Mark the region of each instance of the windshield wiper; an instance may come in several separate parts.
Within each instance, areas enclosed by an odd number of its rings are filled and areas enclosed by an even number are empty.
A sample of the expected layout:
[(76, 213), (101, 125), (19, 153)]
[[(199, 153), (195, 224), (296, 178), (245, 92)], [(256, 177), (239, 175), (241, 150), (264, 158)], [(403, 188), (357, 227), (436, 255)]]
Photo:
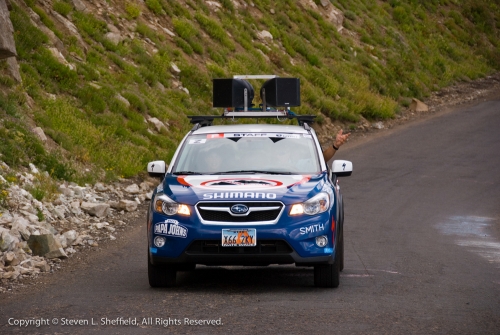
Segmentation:
[(200, 175), (203, 173), (191, 171), (177, 171), (172, 174), (179, 175)]
[(234, 170), (232, 171), (226, 171), (222, 172), (212, 173), (212, 175), (234, 174), (247, 174), (260, 173), (265, 174), (284, 175), (290, 175), (295, 173), (283, 171), (275, 171), (255, 170)]

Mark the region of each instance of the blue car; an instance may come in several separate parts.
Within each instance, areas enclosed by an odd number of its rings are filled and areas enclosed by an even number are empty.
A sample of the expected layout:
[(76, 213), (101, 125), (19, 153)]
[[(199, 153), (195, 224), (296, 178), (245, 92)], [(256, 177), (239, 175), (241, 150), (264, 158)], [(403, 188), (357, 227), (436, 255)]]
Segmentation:
[(273, 264), (294, 264), (298, 266), (314, 267), (314, 284), (318, 287), (337, 287), (344, 262), (343, 217), (343, 203), (337, 178), (350, 175), (352, 171), (352, 162), (337, 159), (329, 166), (324, 160), (320, 144), (314, 130), (305, 121), (298, 125), (254, 124), (212, 125), (204, 126), (197, 120), (195, 126), (182, 140), (169, 165), (162, 161), (149, 162), (147, 169), (150, 175), (162, 178), (162, 182), (155, 189), (148, 212), (147, 223), (149, 284), (153, 287), (168, 287), (175, 284), (177, 271), (194, 270), (197, 264), (208, 265), (232, 265), (265, 266)]

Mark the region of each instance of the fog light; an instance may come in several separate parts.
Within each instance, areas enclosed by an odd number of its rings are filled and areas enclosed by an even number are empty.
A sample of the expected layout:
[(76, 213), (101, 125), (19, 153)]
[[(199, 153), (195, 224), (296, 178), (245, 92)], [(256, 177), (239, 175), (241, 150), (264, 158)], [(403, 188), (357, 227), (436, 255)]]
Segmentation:
[(166, 241), (165, 237), (160, 236), (156, 236), (154, 239), (154, 245), (159, 248), (163, 247), (164, 246)]
[(327, 236), (324, 235), (316, 237), (316, 243), (318, 247), (324, 247), (328, 244), (328, 240)]

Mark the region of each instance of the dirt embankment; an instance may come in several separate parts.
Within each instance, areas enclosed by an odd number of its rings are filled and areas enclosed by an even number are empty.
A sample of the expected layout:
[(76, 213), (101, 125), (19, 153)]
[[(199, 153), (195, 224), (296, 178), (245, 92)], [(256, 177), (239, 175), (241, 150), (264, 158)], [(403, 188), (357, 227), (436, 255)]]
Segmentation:
[(323, 146), (331, 145), (339, 129), (352, 134), (349, 139), (350, 143), (358, 139), (370, 137), (371, 134), (378, 134), (401, 125), (409, 124), (410, 122), (433, 116), (437, 114), (446, 112), (460, 105), (465, 105), (489, 99), (500, 97), (500, 72), (480, 79), (462, 82), (433, 93), (427, 98), (422, 101), (427, 107), (428, 111), (417, 111), (410, 107), (402, 110), (392, 119), (381, 121), (370, 121), (363, 119), (355, 125), (343, 122), (330, 122), (328, 119), (322, 126), (316, 125), (314, 127)]

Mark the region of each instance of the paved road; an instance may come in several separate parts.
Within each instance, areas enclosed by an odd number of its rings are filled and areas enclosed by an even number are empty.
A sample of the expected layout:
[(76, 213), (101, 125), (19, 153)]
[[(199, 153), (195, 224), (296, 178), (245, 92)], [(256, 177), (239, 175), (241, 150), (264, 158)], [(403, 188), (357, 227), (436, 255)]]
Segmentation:
[[(37, 288), (29, 287), (20, 293), (0, 296), (0, 333), (96, 333), (117, 334), (188, 333), (341, 334), (500, 334), (500, 100), (480, 103), (387, 132), (373, 140), (343, 147), (337, 157), (354, 161), (354, 175), (341, 181), (346, 204), (346, 264), (339, 289), (314, 289), (312, 270), (290, 266), (250, 268), (234, 267), (201, 268), (178, 276), (179, 285), (172, 289), (150, 289), (147, 282), (145, 229), (142, 220), (118, 240), (110, 243), (100, 251), (88, 254), (79, 265), (68, 266), (56, 276), (49, 276)], [(59, 325), (22, 328), (8, 325), (10, 317), (12, 322), (22, 319), (58, 320)], [(224, 324), (216, 326), (184, 326), (185, 318), (219, 320)], [(63, 318), (98, 324), (94, 326), (62, 326)], [(123, 324), (134, 318), (142, 325), (101, 325), (103, 318)], [(165, 322), (165, 326), (148, 324), (148, 318)]]

